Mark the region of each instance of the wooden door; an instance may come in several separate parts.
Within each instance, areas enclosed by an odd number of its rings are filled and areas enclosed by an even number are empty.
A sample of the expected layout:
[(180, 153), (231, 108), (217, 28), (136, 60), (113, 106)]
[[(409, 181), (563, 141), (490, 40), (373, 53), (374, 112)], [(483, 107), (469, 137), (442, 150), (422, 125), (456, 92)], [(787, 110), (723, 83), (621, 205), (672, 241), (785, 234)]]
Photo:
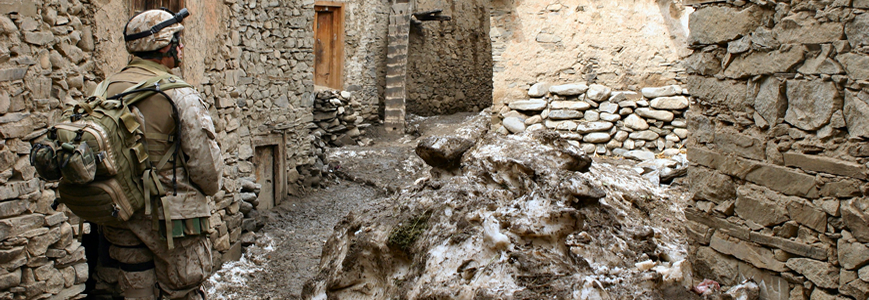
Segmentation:
[(262, 147), (257, 147), (255, 151), (256, 179), (257, 183), (261, 185), (260, 193), (258, 197), (259, 203), (256, 209), (259, 210), (268, 210), (272, 208), (277, 204), (275, 198), (276, 195), (275, 190), (276, 185), (275, 166), (275, 146), (264, 146)]
[(314, 54), (315, 52), (314, 77), (315, 85), (338, 89), (342, 89), (343, 47), (343, 20), (342, 7), (338, 5), (326, 4), (324, 5), (315, 5), (315, 10), (314, 31), (315, 35)]

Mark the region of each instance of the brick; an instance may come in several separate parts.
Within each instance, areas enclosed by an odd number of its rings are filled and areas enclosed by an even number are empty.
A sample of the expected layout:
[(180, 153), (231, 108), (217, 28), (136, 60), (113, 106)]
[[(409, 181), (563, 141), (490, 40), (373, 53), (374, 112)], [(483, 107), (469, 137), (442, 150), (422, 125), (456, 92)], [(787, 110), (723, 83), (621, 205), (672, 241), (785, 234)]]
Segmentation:
[(847, 198), (858, 197), (863, 195), (860, 187), (862, 183), (856, 180), (849, 180), (838, 180), (826, 183), (821, 187), (820, 191), (820, 195), (824, 197)]
[(710, 247), (721, 253), (731, 255), (741, 260), (749, 263), (759, 268), (770, 270), (778, 272), (783, 272), (788, 270), (785, 264), (776, 260), (772, 251), (752, 243), (748, 243), (731, 237), (718, 230), (712, 237), (710, 243)]
[(863, 180), (867, 179), (866, 173), (867, 169), (864, 165), (822, 156), (818, 155), (808, 155), (800, 153), (788, 152), (783, 154), (784, 161), (786, 166), (797, 167), (809, 171), (819, 172), (850, 177)]
[(42, 215), (34, 214), (30, 214), (3, 220), (0, 220), (0, 240), (26, 232), (30, 230), (42, 227), (44, 223), (44, 218)]
[(864, 213), (865, 209), (869, 206), (867, 199), (863, 198), (856, 198), (849, 201), (844, 201), (840, 202), (840, 210), (845, 227), (849, 229), (853, 236), (859, 241), (863, 243), (869, 242), (869, 215)]
[[(787, 168), (763, 163), (755, 163), (744, 177), (747, 180), (783, 193), (789, 195), (813, 198), (817, 198), (818, 194), (818, 188), (814, 176), (808, 175), (793, 171)], [(743, 159), (742, 163), (747, 163)]]
[(688, 178), (691, 183), (696, 183), (689, 186), (690, 191), (693, 195), (693, 198), (697, 200), (706, 200), (719, 203), (737, 198), (736, 197), (736, 186), (733, 180), (730, 176), (722, 174), (716, 171), (697, 166), (698, 167), (689, 167), (688, 172)]
[(822, 210), (811, 203), (803, 199), (795, 197), (787, 197), (787, 203), (786, 207), (789, 215), (793, 220), (803, 225), (822, 233), (827, 230), (827, 214)]

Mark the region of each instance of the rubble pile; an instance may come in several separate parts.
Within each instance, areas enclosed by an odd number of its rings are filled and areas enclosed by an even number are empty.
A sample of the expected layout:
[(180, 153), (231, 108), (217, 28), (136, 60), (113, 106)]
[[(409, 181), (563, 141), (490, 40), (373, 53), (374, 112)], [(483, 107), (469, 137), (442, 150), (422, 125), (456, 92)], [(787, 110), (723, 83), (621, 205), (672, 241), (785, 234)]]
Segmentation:
[(317, 144), (321, 149), (327, 146), (333, 146), (340, 147), (346, 145), (356, 145), (364, 142), (370, 140), (362, 137), (365, 128), (370, 126), (365, 119), (360, 113), (362, 106), (360, 102), (355, 100), (350, 92), (344, 91), (330, 91), (318, 92), (314, 101), (313, 122), (316, 126), (312, 131), (313, 136), (318, 139)]
[[(678, 232), (682, 217), (677, 212), (685, 199), (684, 195), (668, 192), (638, 175), (630, 166), (594, 162), (579, 147), (548, 129), (508, 135), (459, 129), (456, 135), (422, 139), (416, 153), (433, 168), (430, 175), (403, 189), (389, 200), (365, 211), (351, 213), (339, 224), (323, 248), (319, 274), (305, 285), (304, 299), (388, 299), (392, 298), (413, 299), (543, 299), (552, 297), (578, 299), (668, 299), (693, 297), (687, 288), (691, 281), (685, 257), (685, 241)], [(486, 128), (487, 118), (475, 118)]]
[(684, 113), (688, 109), (690, 101), (682, 87), (677, 85), (643, 88), (641, 92), (627, 91), (614, 91), (610, 88), (599, 84), (575, 84), (553, 85), (542, 82), (534, 85), (527, 91), (530, 99), (513, 101), (502, 107), (497, 117), (501, 120), (501, 125), (495, 129), (504, 134), (540, 130), (546, 128), (559, 131), (563, 137), (575, 141), (588, 153), (631, 157), (641, 160), (647, 160), (655, 152), (681, 148), (689, 133)]
[(760, 288), (759, 299), (869, 299), (869, 167), (869, 146), (869, 92), (867, 67), (869, 38), (869, 4), (865, 1), (731, 1), (694, 1), (696, 10), (691, 16), (689, 42), (694, 54), (686, 59), (688, 89), (697, 100), (686, 116), (693, 140), (686, 151), (692, 164), (688, 173), (694, 200), (686, 210), (687, 232), (691, 240), (690, 255), (696, 277), (717, 281), (724, 289), (751, 278)]

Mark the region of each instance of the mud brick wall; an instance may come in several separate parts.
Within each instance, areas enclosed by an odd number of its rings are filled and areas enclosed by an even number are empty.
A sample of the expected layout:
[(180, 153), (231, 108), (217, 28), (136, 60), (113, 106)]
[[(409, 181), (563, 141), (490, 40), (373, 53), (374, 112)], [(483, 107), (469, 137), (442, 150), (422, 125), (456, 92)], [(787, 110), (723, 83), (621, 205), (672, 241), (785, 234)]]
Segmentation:
[(869, 290), (869, 205), (866, 164), (869, 159), (869, 92), (868, 87), (869, 1), (849, 1), (738, 1), (712, 4), (694, 1), (696, 10), (691, 16), (689, 43), (694, 53), (686, 59), (687, 89), (698, 101), (688, 113), (687, 122), (692, 135), (687, 155), (693, 166), (688, 170), (694, 199), (685, 213), (695, 280), (712, 279), (724, 285), (732, 285), (751, 278), (761, 287), (761, 299), (868, 299)]

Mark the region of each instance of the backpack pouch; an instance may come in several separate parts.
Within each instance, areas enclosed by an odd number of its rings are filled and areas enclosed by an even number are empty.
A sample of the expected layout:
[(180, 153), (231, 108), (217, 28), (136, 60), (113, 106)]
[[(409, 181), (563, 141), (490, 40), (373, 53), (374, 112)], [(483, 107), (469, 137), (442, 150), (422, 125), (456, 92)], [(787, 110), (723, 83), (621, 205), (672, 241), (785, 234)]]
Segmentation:
[(81, 184), (85, 184), (94, 180), (96, 173), (96, 164), (94, 155), (87, 143), (81, 143), (77, 145), (67, 143), (63, 143), (60, 157), (61, 161), (60, 169), (64, 179), (73, 183)]
[(38, 175), (45, 180), (52, 181), (60, 179), (62, 175), (58, 163), (55, 150), (49, 143), (44, 144), (42, 143), (37, 143), (32, 146), (30, 153), (31, 164), (36, 170)]
[(60, 195), (60, 203), (64, 204), (76, 215), (88, 221), (101, 225), (114, 226), (116, 227), (121, 226), (121, 222), (128, 220), (134, 212), (120, 185), (115, 178), (97, 181), (85, 185), (80, 185), (69, 182), (65, 180), (61, 181), (58, 187), (58, 192)]

